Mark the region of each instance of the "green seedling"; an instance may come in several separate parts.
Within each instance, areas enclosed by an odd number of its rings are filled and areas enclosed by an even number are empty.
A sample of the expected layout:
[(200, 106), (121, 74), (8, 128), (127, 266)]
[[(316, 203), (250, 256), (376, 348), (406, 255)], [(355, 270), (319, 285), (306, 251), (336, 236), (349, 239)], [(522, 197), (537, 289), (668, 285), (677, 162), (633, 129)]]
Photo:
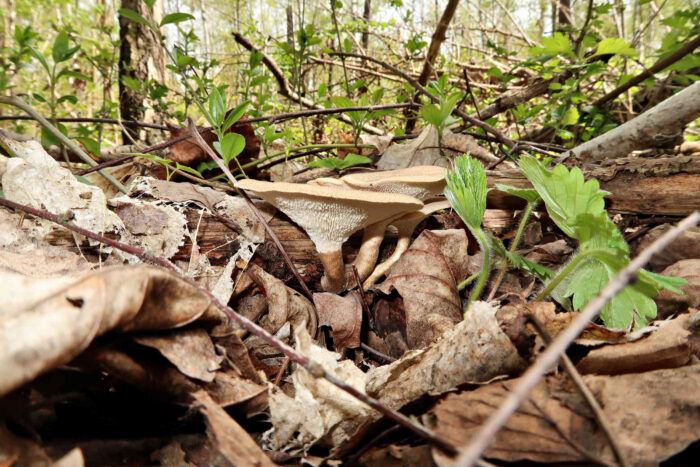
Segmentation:
[(373, 161), (370, 158), (356, 154), (348, 153), (344, 159), (340, 159), (336, 157), (329, 157), (315, 160), (309, 163), (307, 167), (313, 167), (315, 168), (320, 167), (332, 169), (340, 171), (352, 167), (364, 164), (369, 164)]
[[(547, 284), (535, 300), (540, 301), (550, 295), (564, 306), (579, 310), (598, 294), (603, 287), (629, 263), (629, 248), (623, 237), (605, 210), (604, 198), (608, 193), (600, 189), (596, 179), (585, 181), (581, 170), (577, 168), (568, 169), (560, 164), (549, 170), (535, 158), (523, 155), (519, 160), (520, 167), (544, 202), (550, 218), (566, 235), (578, 241), (579, 250), (567, 265), (562, 268)], [(683, 293), (676, 287), (687, 282), (683, 279), (667, 277), (641, 270), (636, 282), (627, 286), (607, 303), (600, 314), (605, 326), (612, 328), (643, 327), (656, 316), (657, 308), (653, 299), (663, 288), (678, 293)]]
[[(486, 282), (489, 273), (490, 263), (490, 247), (488, 239), (481, 226), (486, 207), (487, 186), (484, 166), (477, 160), (465, 154), (455, 160), (455, 169), (446, 174), (447, 185), (444, 191), (446, 197), (452, 206), (465, 223), (479, 243), (483, 256), (483, 261), (479, 279), (472, 291), (468, 304), (472, 302), (478, 298)], [(460, 284), (460, 290), (467, 284)]]

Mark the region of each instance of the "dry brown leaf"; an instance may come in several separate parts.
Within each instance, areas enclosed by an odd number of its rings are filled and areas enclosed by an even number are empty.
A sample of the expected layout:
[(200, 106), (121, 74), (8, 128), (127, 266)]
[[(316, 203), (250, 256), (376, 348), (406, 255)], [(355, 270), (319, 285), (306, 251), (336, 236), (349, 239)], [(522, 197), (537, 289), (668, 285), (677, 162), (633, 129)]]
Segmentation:
[(50, 368), (70, 361), (87, 347), (94, 338), (108, 331), (161, 330), (183, 326), (202, 317), (219, 321), (224, 319), (220, 311), (211, 305), (206, 296), (171, 272), (151, 266), (141, 265), (106, 268), (69, 281), (33, 278), (0, 268), (0, 294), (17, 298), (10, 304), (4, 303), (0, 309), (0, 348), (6, 349), (0, 355), (0, 394), (4, 394)]
[(488, 381), (498, 376), (516, 373), (524, 367), (525, 363), (507, 336), (503, 333), (495, 316), (496, 310), (485, 302), (474, 302), (464, 316), (464, 320), (458, 323), (438, 341), (427, 348), (408, 352), (402, 358), (391, 364), (371, 369), (366, 376), (368, 393), (393, 408), (397, 409), (429, 392), (443, 392), (464, 383)]
[[(700, 438), (700, 419), (697, 415), (700, 405), (696, 392), (700, 384), (700, 364), (678, 368), (615, 376), (584, 376), (584, 380), (601, 404), (604, 414), (631, 466), (655, 465), (681, 451)], [(609, 444), (580, 395), (572, 385), (551, 377), (536, 386), (530, 396), (496, 437), (483, 456), (511, 462), (525, 460), (540, 462), (577, 462), (590, 463), (595, 459), (610, 463), (616, 463)], [(464, 445), (516, 384), (515, 380), (490, 384), (472, 391), (446, 395), (423, 420), (438, 433), (457, 445)], [(451, 464), (434, 450), (434, 457), (444, 465)]]
[[(293, 399), (274, 386), (269, 384), (269, 394), (270, 414), (273, 428), (264, 434), (265, 443), (271, 450), (303, 450), (320, 441), (336, 446), (347, 439), (360, 423), (377, 414), (371, 408), (347, 393), (323, 379), (314, 377), (304, 367), (298, 367), (292, 375), (295, 391)], [(365, 391), (365, 374), (349, 360), (340, 360), (340, 354), (329, 351), (313, 343), (311, 338), (305, 328), (296, 328), (295, 333), (297, 351), (323, 366), (325, 370), (361, 392)]]
[(662, 290), (659, 295), (655, 300), (657, 304), (660, 318), (684, 311), (689, 308), (694, 309), (700, 308), (700, 259), (690, 259), (686, 260), (682, 260), (670, 266), (663, 271), (664, 275), (686, 279), (688, 283), (677, 288), (683, 290), (683, 295), (676, 294), (668, 290)]
[[(612, 463), (614, 458), (604, 437), (598, 432), (595, 421), (586, 416), (565, 407), (548, 393), (546, 382), (542, 381), (532, 391), (529, 399), (525, 401), (495, 438), (483, 455), (487, 459), (496, 459), (511, 462), (526, 460), (545, 463), (557, 463), (576, 462), (591, 463), (595, 458)], [(458, 446), (466, 445), (488, 417), (503, 401), (516, 381), (497, 382), (469, 391), (447, 395), (427, 414), (423, 416), (424, 423), (439, 435)], [(433, 451), (434, 458), (439, 465), (451, 465), (450, 460)]]
[(285, 323), (290, 322), (294, 327), (305, 326), (311, 335), (315, 336), (317, 332), (318, 320), (312, 304), (304, 297), (294, 290), (288, 287), (280, 280), (269, 274), (256, 265), (251, 265), (248, 274), (264, 292), (268, 306), (268, 312), (260, 321), (261, 325), (269, 332), (275, 334)]
[(211, 339), (205, 330), (198, 328), (189, 328), (173, 330), (156, 334), (136, 336), (132, 338), (139, 344), (156, 349), (181, 372), (187, 376), (206, 382), (214, 382), (215, 371), (219, 369), (224, 356), (217, 354)]
[(377, 168), (381, 170), (401, 169), (413, 166), (431, 165), (435, 165), (443, 167), (448, 167), (448, 162), (440, 153), (439, 149), (437, 128), (429, 124), (415, 139), (409, 140), (405, 143), (392, 145), (387, 148), (377, 162)]
[(194, 397), (207, 422), (207, 433), (213, 444), (224, 458), (234, 466), (271, 466), (275, 465), (267, 456), (249, 434), (219, 405), (205, 392), (196, 392)]
[(313, 297), (319, 319), (319, 325), (330, 327), (332, 331), (333, 343), (336, 350), (341, 351), (345, 348), (358, 348), (360, 345), (360, 335), (362, 320), (362, 306), (355, 292), (352, 292), (343, 297), (336, 294), (328, 293), (314, 293)]
[(674, 368), (688, 364), (693, 355), (697, 355), (700, 348), (700, 330), (698, 323), (700, 312), (682, 315), (671, 321), (660, 323), (661, 327), (656, 331), (642, 340), (614, 346), (607, 346), (592, 350), (577, 364), (577, 369), (583, 374), (614, 374), (637, 373), (666, 368)]
[[(700, 258), (700, 227), (696, 226), (681, 234), (664, 250), (663, 254), (654, 255), (646, 267), (655, 272), (661, 271), (667, 267), (679, 261), (686, 259), (695, 259)], [(646, 248), (654, 241), (673, 227), (670, 223), (656, 226), (632, 246), (632, 255), (633, 257)]]
[(452, 328), (454, 324), (461, 320), (461, 304), (453, 271), (450, 267), (459, 268), (456, 272), (461, 275), (464, 262), (460, 261), (461, 257), (466, 258), (467, 237), (463, 230), (450, 230), (439, 233), (424, 230), (391, 269), (386, 280), (375, 288), (389, 296), (394, 288), (403, 299), (403, 306), (405, 311), (406, 335), (409, 348), (419, 348), (424, 347), (435, 341), (447, 330)]
[(90, 349), (77, 359), (76, 364), (85, 368), (106, 372), (126, 382), (147, 392), (167, 396), (176, 403), (186, 405), (191, 403), (192, 394), (205, 389), (218, 404), (226, 407), (244, 402), (257, 401), (251, 405), (251, 409), (258, 409), (266, 404), (266, 388), (240, 376), (233, 370), (224, 369), (216, 372), (212, 383), (207, 383), (191, 380), (164, 360), (152, 358), (146, 355), (114, 348), (112, 349)]

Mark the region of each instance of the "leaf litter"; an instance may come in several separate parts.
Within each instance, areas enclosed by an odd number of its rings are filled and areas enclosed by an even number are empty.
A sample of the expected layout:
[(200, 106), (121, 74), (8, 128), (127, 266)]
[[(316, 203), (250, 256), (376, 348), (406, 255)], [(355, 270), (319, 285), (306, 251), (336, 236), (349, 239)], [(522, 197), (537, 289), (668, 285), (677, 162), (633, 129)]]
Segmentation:
[[(90, 427), (70, 428), (74, 441), (60, 448), (48, 427), (64, 424), (79, 411), (61, 385), (49, 382), (81, 375), (87, 386), (75, 383), (84, 399), (109, 391), (123, 404), (140, 406), (139, 398), (153, 398), (166, 416), (154, 436), (132, 444), (136, 460), (163, 464), (210, 465), (221, 461), (235, 465), (270, 465), (281, 462), (321, 462), (364, 445), (354, 456), (360, 464), (373, 465), (386, 458), (412, 463), (450, 464), (445, 454), (399, 432), (376, 439), (388, 422), (373, 409), (300, 366), (288, 362), (280, 350), (233, 324), (195, 287), (170, 272), (148, 265), (120, 265), (139, 259), (76, 236), (65, 237), (54, 224), (24, 216), (0, 209), (0, 349), (0, 406), (15, 404), (0, 424), (0, 461), (12, 466), (14, 462), (77, 465), (104, 458), (82, 440)], [(18, 157), (9, 161), (2, 176), (4, 194), (8, 199), (63, 215), (67, 221), (167, 258), (179, 258), (175, 264), (223, 301), (321, 365), (328, 372), (393, 409), (404, 409), (457, 447), (464, 444), (509, 391), (542, 345), (536, 332), (522, 321), (526, 313), (536, 314), (554, 336), (576, 315), (555, 310), (554, 304), (527, 303), (517, 292), (517, 280), (508, 282), (512, 291), (493, 303), (474, 301), (466, 314), (458, 285), (473, 273), (479, 260), (464, 228), (421, 230), (384, 280), (363, 293), (353, 289), (344, 295), (316, 293), (312, 303), (288, 284), (254, 264), (256, 247), (266, 241), (264, 228), (240, 198), (202, 187), (132, 176), (129, 195), (107, 198), (100, 189), (78, 182), (38, 147), (14, 142)], [(687, 279), (682, 297), (664, 290), (654, 303), (667, 319), (636, 330), (604, 328), (593, 323), (571, 348), (578, 368), (601, 405), (633, 465), (658, 464), (700, 439), (697, 413), (698, 345), (697, 252), (689, 232), (675, 263), (652, 266), (652, 271)], [(567, 378), (557, 372), (543, 379), (484, 455), (487, 459), (506, 461), (615, 463), (612, 449), (579, 393)], [(548, 218), (534, 218), (529, 250), (517, 252), (530, 260), (550, 266), (564, 263), (571, 250), (565, 239), (546, 233), (549, 218), (584, 244), (586, 232), (568, 232), (553, 210)], [(213, 223), (224, 223), (226, 233), (218, 249), (235, 242), (225, 261), (213, 264), (200, 244)], [(399, 158), (401, 144), (388, 147), (382, 165), (406, 168), (417, 153), (429, 154), (426, 132)], [(117, 434), (95, 433), (92, 442), (115, 447), (136, 420), (113, 417)], [(39, 408), (52, 407), (53, 422), (46, 424)], [(207, 431), (191, 431), (198, 413)], [(383, 242), (383, 257), (390, 255), (391, 235)], [(269, 221), (275, 210), (258, 201)], [(563, 297), (579, 294), (569, 286)]]

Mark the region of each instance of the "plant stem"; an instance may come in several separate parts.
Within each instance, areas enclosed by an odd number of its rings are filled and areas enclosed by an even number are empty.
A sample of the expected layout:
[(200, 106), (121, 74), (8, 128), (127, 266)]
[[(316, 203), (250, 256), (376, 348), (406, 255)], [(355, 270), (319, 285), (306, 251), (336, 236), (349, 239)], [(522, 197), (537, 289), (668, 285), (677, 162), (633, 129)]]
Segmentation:
[[(508, 252), (514, 255), (525, 227), (528, 222), (532, 212), (537, 203), (528, 202), (511, 245)], [(502, 281), (508, 266), (508, 260), (506, 259), (505, 263), (501, 269), (497, 278), (488, 296), (487, 300), (493, 299)]]
[(481, 273), (481, 271), (478, 272), (470, 276), (460, 283), (457, 287), (459, 291), (463, 290), (463, 289), (477, 278)]
[(473, 289), (467, 305), (467, 309), (473, 301), (477, 300), (485, 284), (489, 274), (490, 262), (490, 248), (488, 244), (488, 240), (483, 231), (480, 229), (473, 229), (472, 232), (480, 245), (483, 256), (481, 273), (479, 280)]
[(534, 301), (537, 302), (544, 300), (561, 282), (569, 274), (575, 269), (582, 260), (591, 255), (591, 251), (586, 252), (580, 252), (563, 268), (556, 275), (547, 285), (543, 291), (536, 297)]
[[(31, 106), (18, 97), (14, 96), (8, 97), (0, 96), (0, 104), (7, 104), (21, 109), (34, 118), (40, 124), (57, 138), (84, 161), (91, 166), (95, 166), (98, 164), (85, 153), (81, 147), (61, 133), (58, 129), (42, 116), (37, 113)], [(99, 174), (115, 186), (121, 193), (127, 193), (126, 188), (111, 175), (100, 169)]]

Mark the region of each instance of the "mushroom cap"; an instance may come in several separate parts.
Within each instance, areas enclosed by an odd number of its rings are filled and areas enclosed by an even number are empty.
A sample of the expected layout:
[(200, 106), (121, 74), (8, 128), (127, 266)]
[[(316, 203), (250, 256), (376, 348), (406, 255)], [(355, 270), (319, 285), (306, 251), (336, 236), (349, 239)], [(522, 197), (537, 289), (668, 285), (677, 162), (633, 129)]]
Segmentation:
[(322, 177), (320, 178), (314, 179), (306, 183), (309, 185), (328, 186), (337, 187), (347, 189), (353, 189), (347, 185), (337, 178), (329, 177)]
[(446, 183), (445, 179), (446, 169), (438, 166), (415, 166), (404, 169), (355, 173), (344, 176), (339, 180), (354, 189), (406, 194), (422, 200), (430, 198), (442, 192)]
[(415, 198), (404, 194), (361, 191), (335, 187), (281, 182), (268, 182), (250, 179), (244, 179), (237, 182), (240, 188), (253, 192), (283, 212), (294, 222), (306, 231), (320, 253), (339, 250), (342, 244), (355, 232), (369, 225), (403, 212), (415, 211), (423, 207), (423, 203)]

